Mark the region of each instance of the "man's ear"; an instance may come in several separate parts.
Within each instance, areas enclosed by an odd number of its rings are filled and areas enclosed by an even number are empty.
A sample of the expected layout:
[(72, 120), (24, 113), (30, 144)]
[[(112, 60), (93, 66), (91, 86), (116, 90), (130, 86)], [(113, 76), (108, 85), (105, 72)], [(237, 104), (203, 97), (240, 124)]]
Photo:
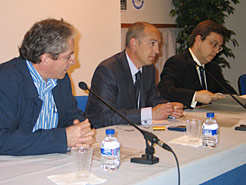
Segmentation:
[(44, 65), (48, 64), (49, 60), (50, 59), (48, 54), (45, 53), (40, 56), (41, 63), (46, 64)]
[(130, 44), (131, 48), (136, 48), (137, 44), (137, 39), (133, 38), (130, 39)]
[(202, 39), (201, 35), (196, 35), (195, 39), (195, 43), (196, 41), (197, 43), (202, 41)]

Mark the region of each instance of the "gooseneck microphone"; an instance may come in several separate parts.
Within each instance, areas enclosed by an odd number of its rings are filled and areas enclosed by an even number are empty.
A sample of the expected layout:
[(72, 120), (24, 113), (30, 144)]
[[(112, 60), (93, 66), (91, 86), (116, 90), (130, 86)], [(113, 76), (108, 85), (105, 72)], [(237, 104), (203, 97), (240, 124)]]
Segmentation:
[[(171, 152), (172, 152), (172, 150), (167, 144), (160, 141), (157, 136), (156, 136), (152, 133), (141, 129), (133, 123), (128, 119), (121, 113), (116, 109), (104, 100), (93, 91), (92, 90), (88, 88), (87, 84), (84, 82), (79, 82), (79, 87), (84, 90), (87, 90), (91, 93), (102, 102), (108, 107), (115, 112), (121, 117), (128, 122), (131, 126), (135, 127), (138, 131), (140, 131), (146, 140), (151, 142), (153, 144), (157, 144), (163, 148)], [(147, 158), (149, 157), (147, 156), (146, 156)], [(156, 161), (159, 162), (159, 161), (160, 160)]]
[[(113, 111), (119, 115), (119, 116), (125, 120), (132, 126), (138, 130), (143, 135), (146, 142), (146, 146), (145, 153), (141, 157), (131, 158), (131, 162), (145, 164), (154, 164), (159, 162), (159, 158), (158, 157), (154, 157), (154, 153), (155, 151), (153, 145), (156, 144), (163, 148), (164, 149), (172, 153), (173, 154), (177, 164), (178, 176), (178, 185), (180, 185), (180, 172), (179, 163), (176, 155), (172, 149), (165, 143), (160, 140), (159, 139), (157, 136), (150, 132), (140, 129), (137, 125), (133, 123), (122, 114), (116, 109), (104, 100), (93, 91), (92, 90), (88, 88), (87, 84), (84, 82), (79, 82), (78, 86), (82, 89), (84, 90), (88, 90), (91, 93), (99, 100), (102, 102)], [(149, 141), (152, 144), (150, 145), (149, 146)]]
[(233, 97), (233, 94), (220, 83), (213, 75), (204, 68), (202, 66), (196, 65), (196, 66), (201, 68), (204, 69), (204, 70), (213, 80), (227, 92), (237, 103), (245, 109), (246, 109), (246, 105), (245, 105), (238, 100), (234, 95)]

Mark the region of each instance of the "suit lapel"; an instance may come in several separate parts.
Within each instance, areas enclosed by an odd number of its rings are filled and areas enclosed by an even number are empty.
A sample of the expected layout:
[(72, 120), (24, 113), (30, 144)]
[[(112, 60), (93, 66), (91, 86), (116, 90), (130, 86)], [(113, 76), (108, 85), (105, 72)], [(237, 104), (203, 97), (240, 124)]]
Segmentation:
[(33, 80), (27, 66), (25, 61), (21, 59), (19, 59), (18, 67), (19, 67), (21, 72), (23, 73), (24, 81), (25, 81), (24, 88), (24, 94), (26, 102), (31, 101), (29, 109), (31, 106), (34, 110), (34, 114), (32, 116), (33, 119), (31, 123), (32, 123), (31, 128), (35, 125), (37, 120), (40, 113), (40, 112), (42, 105), (43, 102), (42, 101), (39, 97), (39, 95), (35, 86), (33, 82)]
[(119, 72), (121, 76), (122, 82), (122, 84), (126, 87), (126, 91), (128, 92), (130, 98), (129, 99), (136, 107), (135, 103), (136, 99), (135, 97), (135, 93), (133, 81), (132, 76), (131, 74), (129, 65), (126, 57), (125, 50), (124, 51), (120, 53), (120, 54), (116, 56), (119, 63), (120, 68)]
[(193, 80), (192, 84), (193, 82), (197, 88), (198, 89), (202, 89), (202, 88), (199, 78), (196, 67), (197, 64), (193, 59), (189, 51), (187, 51), (187, 56), (186, 54), (187, 59), (187, 63), (190, 70), (189, 71), (193, 74), (195, 75), (187, 74), (191, 76), (192, 76)]

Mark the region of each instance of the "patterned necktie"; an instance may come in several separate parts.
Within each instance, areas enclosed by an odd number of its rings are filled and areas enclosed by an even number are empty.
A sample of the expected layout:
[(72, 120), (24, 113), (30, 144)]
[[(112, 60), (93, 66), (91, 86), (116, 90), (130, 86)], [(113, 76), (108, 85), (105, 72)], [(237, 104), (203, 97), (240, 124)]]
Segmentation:
[(206, 88), (204, 76), (204, 69), (201, 65), (199, 68), (200, 72), (201, 82), (202, 89), (206, 90)]
[(138, 103), (139, 101), (138, 100), (140, 99), (140, 95), (141, 83), (141, 71), (137, 71), (139, 72), (135, 74), (136, 79), (134, 87), (135, 91), (136, 103), (137, 108), (139, 108), (139, 104)]

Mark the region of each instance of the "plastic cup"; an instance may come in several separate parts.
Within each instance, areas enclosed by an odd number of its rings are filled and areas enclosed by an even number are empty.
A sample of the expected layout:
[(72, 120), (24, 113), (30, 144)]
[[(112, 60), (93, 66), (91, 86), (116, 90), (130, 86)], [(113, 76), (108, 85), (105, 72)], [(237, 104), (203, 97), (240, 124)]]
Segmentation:
[(199, 141), (201, 134), (201, 120), (196, 119), (192, 119), (190, 120), (186, 120), (186, 130), (189, 143), (190, 142), (195, 142)]
[(91, 170), (92, 160), (93, 149), (91, 148), (74, 148), (76, 149), (72, 149), (72, 154), (74, 161), (75, 167), (76, 171), (75, 169), (76, 178), (83, 180), (87, 180), (89, 178)]

